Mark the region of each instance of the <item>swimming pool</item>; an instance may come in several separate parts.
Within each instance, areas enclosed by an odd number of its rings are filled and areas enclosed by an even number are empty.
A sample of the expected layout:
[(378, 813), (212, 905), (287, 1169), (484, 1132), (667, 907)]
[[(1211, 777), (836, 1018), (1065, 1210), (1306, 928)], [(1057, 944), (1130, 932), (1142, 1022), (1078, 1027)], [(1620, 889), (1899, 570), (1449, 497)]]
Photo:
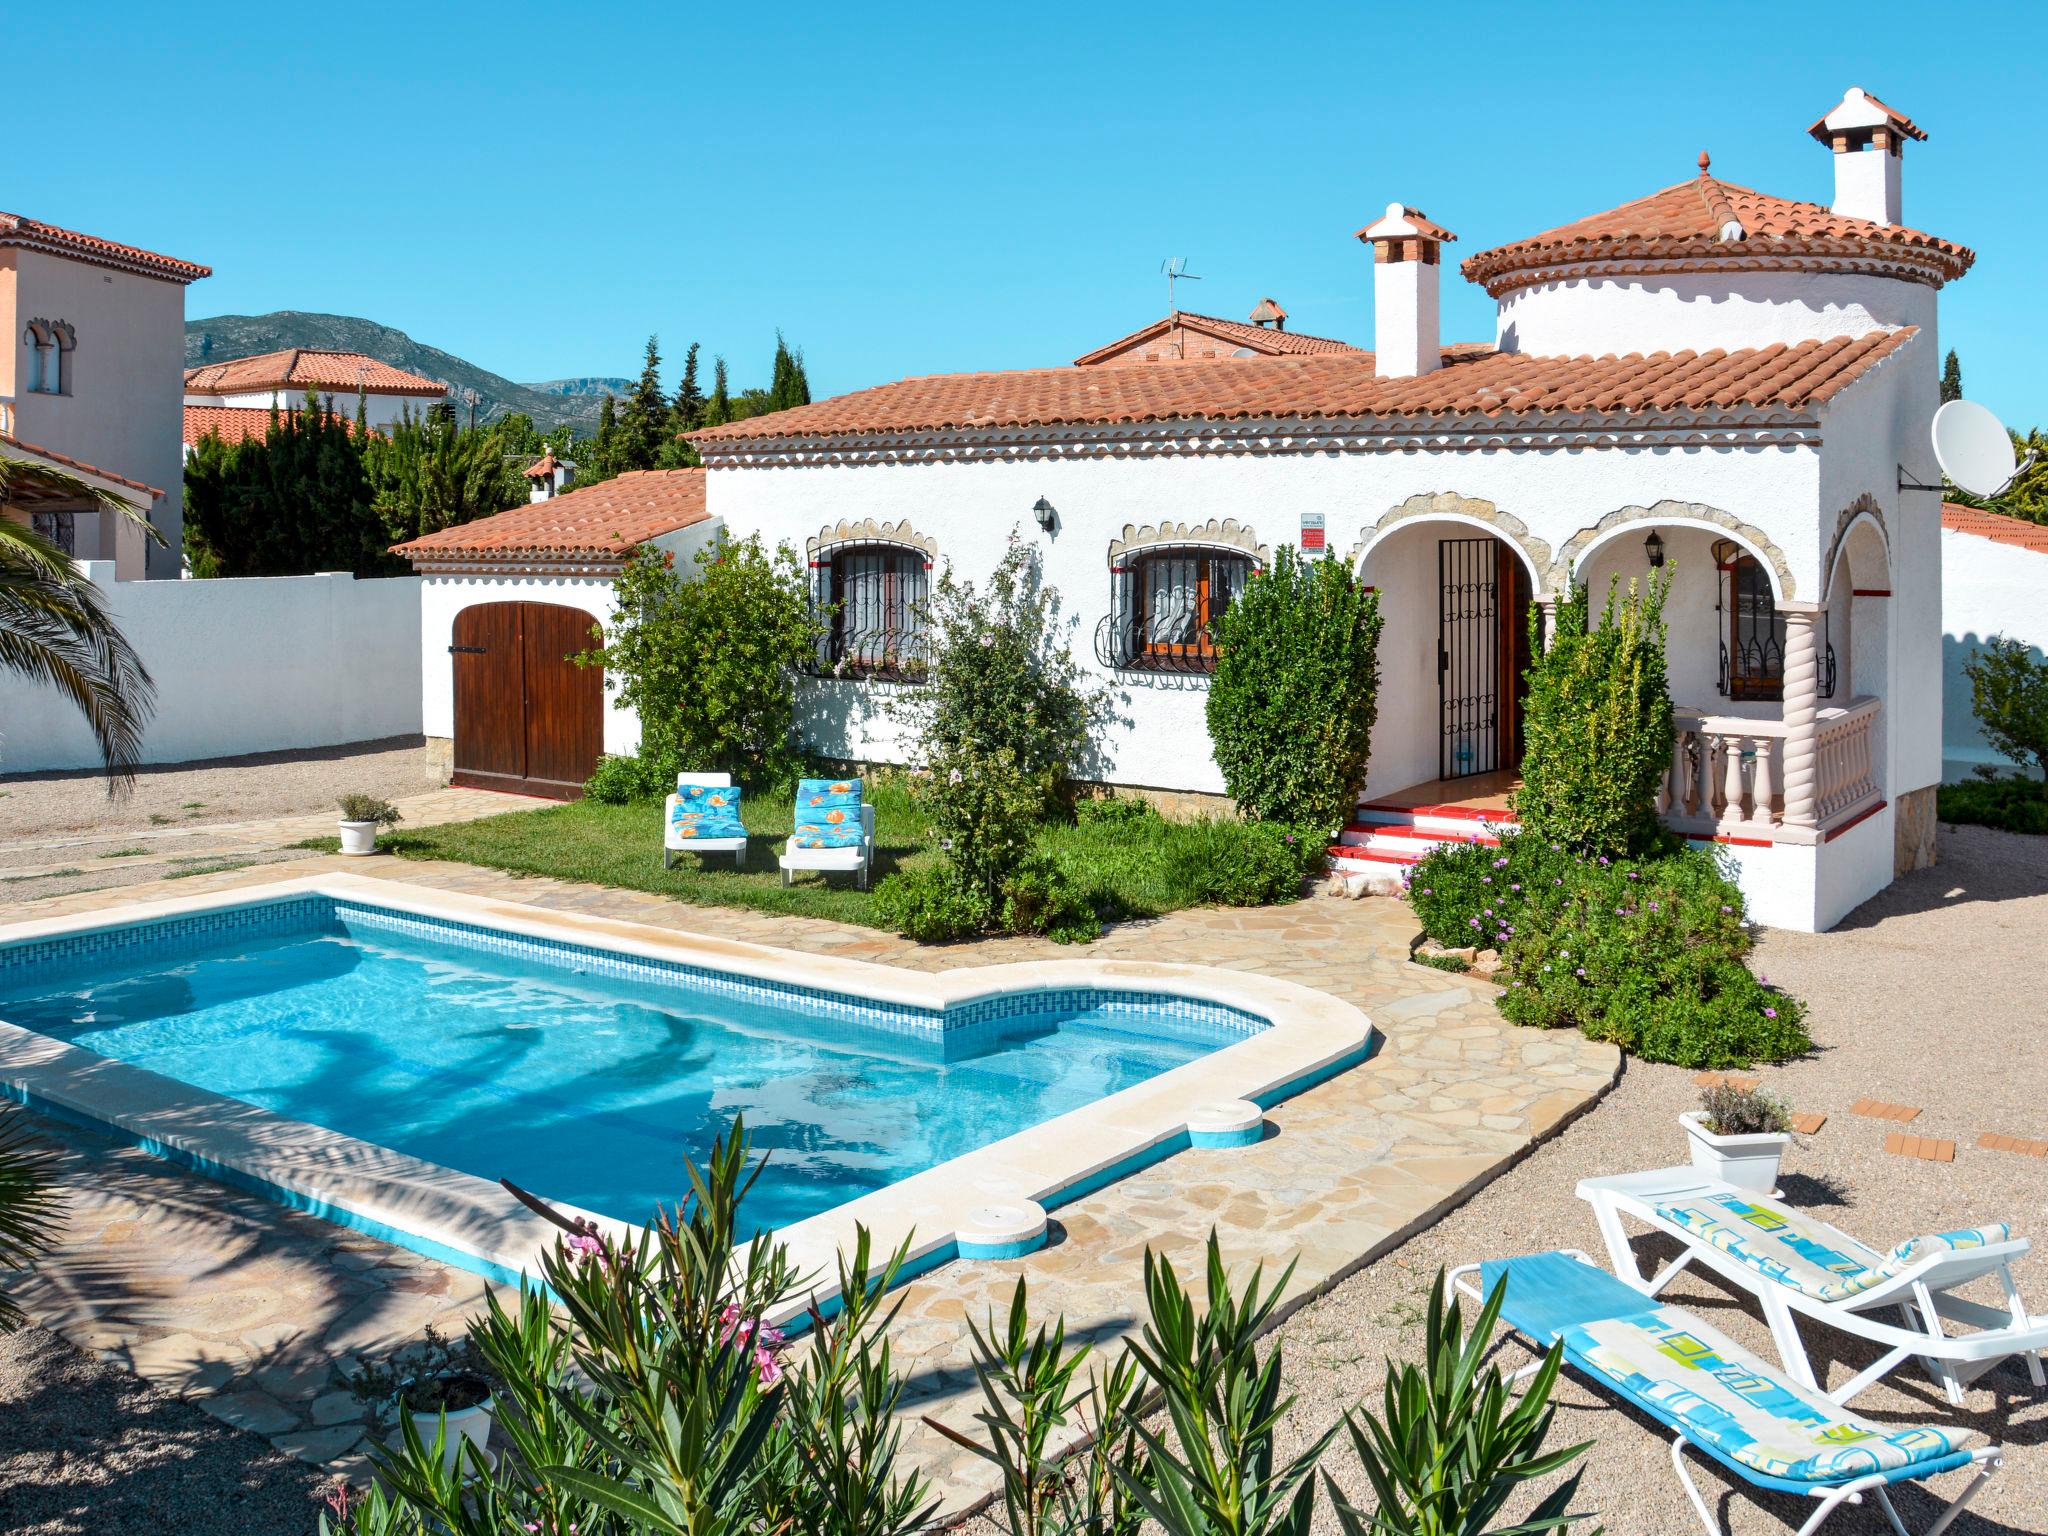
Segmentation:
[(545, 1236), (494, 1182), (504, 1176), (555, 1201), (626, 1225), (682, 1197), (684, 1155), (700, 1157), (739, 1113), (771, 1161), (744, 1214), (822, 1255), (860, 1219), (889, 1243), (915, 1232), (917, 1252), (940, 1257), (976, 1201), (1058, 1202), (1189, 1144), (1189, 1115), (1222, 1099), (1273, 1102), (1366, 1055), (1372, 1031), (1355, 1009), (1290, 984), (1193, 968), (1074, 959), (928, 975), (339, 876), (0, 930), (0, 1091), (108, 1127), (192, 1167), (489, 1273), (515, 1273)]

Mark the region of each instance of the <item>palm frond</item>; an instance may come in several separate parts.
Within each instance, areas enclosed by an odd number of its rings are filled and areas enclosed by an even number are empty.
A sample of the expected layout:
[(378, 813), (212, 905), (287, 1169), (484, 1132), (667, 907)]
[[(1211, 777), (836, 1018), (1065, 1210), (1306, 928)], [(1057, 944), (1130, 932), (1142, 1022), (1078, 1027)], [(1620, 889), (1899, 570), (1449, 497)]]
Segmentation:
[[(61, 1203), (54, 1187), (59, 1154), (31, 1131), (24, 1115), (10, 1106), (0, 1107), (0, 1270), (27, 1270), (54, 1246), (60, 1234), (58, 1219)], [(25, 1321), (19, 1307), (4, 1294), (0, 1294), (0, 1333), (15, 1331)]]
[(0, 452), (0, 507), (16, 499), (23, 490), (30, 489), (53, 496), (90, 502), (95, 510), (109, 512), (142, 529), (150, 539), (160, 545), (166, 543), (163, 534), (149, 519), (146, 511), (79, 476), (49, 465), (15, 458)]

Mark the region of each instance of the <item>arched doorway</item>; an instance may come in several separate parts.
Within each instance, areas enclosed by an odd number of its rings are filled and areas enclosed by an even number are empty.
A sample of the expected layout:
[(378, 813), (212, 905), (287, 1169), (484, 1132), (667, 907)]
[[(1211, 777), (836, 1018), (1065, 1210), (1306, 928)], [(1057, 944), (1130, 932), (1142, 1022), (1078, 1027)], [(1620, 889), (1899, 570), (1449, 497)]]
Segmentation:
[(591, 648), (593, 620), (583, 609), (536, 602), (501, 602), (473, 605), (456, 614), (451, 647), (454, 713), (453, 784), (568, 799), (579, 798), (601, 752), (604, 700), (602, 667), (577, 667), (568, 657)]

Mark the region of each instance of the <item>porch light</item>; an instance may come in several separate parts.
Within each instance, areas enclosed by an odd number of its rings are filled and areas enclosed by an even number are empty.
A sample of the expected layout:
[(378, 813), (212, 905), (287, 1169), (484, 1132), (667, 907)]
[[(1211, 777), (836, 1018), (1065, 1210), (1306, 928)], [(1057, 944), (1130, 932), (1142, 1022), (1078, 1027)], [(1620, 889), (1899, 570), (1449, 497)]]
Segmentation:
[(1041, 529), (1049, 533), (1053, 530), (1056, 519), (1055, 509), (1045, 497), (1040, 496), (1033, 505), (1032, 511), (1036, 521)]
[(1665, 546), (1659, 534), (1653, 530), (1644, 540), (1644, 552), (1651, 569), (1661, 569), (1665, 562)]

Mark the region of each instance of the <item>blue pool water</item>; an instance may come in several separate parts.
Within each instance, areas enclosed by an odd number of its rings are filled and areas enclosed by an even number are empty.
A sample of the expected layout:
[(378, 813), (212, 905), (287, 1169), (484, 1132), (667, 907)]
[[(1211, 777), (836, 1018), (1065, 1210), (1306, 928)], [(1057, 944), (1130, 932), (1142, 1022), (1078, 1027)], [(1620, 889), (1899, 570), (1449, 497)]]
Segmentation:
[(773, 1154), (746, 1207), (750, 1222), (772, 1228), (809, 1216), (1190, 1061), (1246, 1031), (1198, 1005), (1104, 993), (1049, 993), (1044, 1008), (1009, 1004), (958, 1030), (937, 1014), (825, 1006), (819, 996), (719, 986), (683, 967), (601, 965), (569, 945), (509, 954), (477, 947), (478, 931), (366, 920), (368, 912), (308, 904), (308, 917), (274, 932), (192, 934), (183, 940), (0, 968), (0, 1019), (223, 1095), (491, 1180), (506, 1176), (528, 1189), (629, 1221), (684, 1194), (683, 1156), (698, 1156), (743, 1112), (757, 1148)]

